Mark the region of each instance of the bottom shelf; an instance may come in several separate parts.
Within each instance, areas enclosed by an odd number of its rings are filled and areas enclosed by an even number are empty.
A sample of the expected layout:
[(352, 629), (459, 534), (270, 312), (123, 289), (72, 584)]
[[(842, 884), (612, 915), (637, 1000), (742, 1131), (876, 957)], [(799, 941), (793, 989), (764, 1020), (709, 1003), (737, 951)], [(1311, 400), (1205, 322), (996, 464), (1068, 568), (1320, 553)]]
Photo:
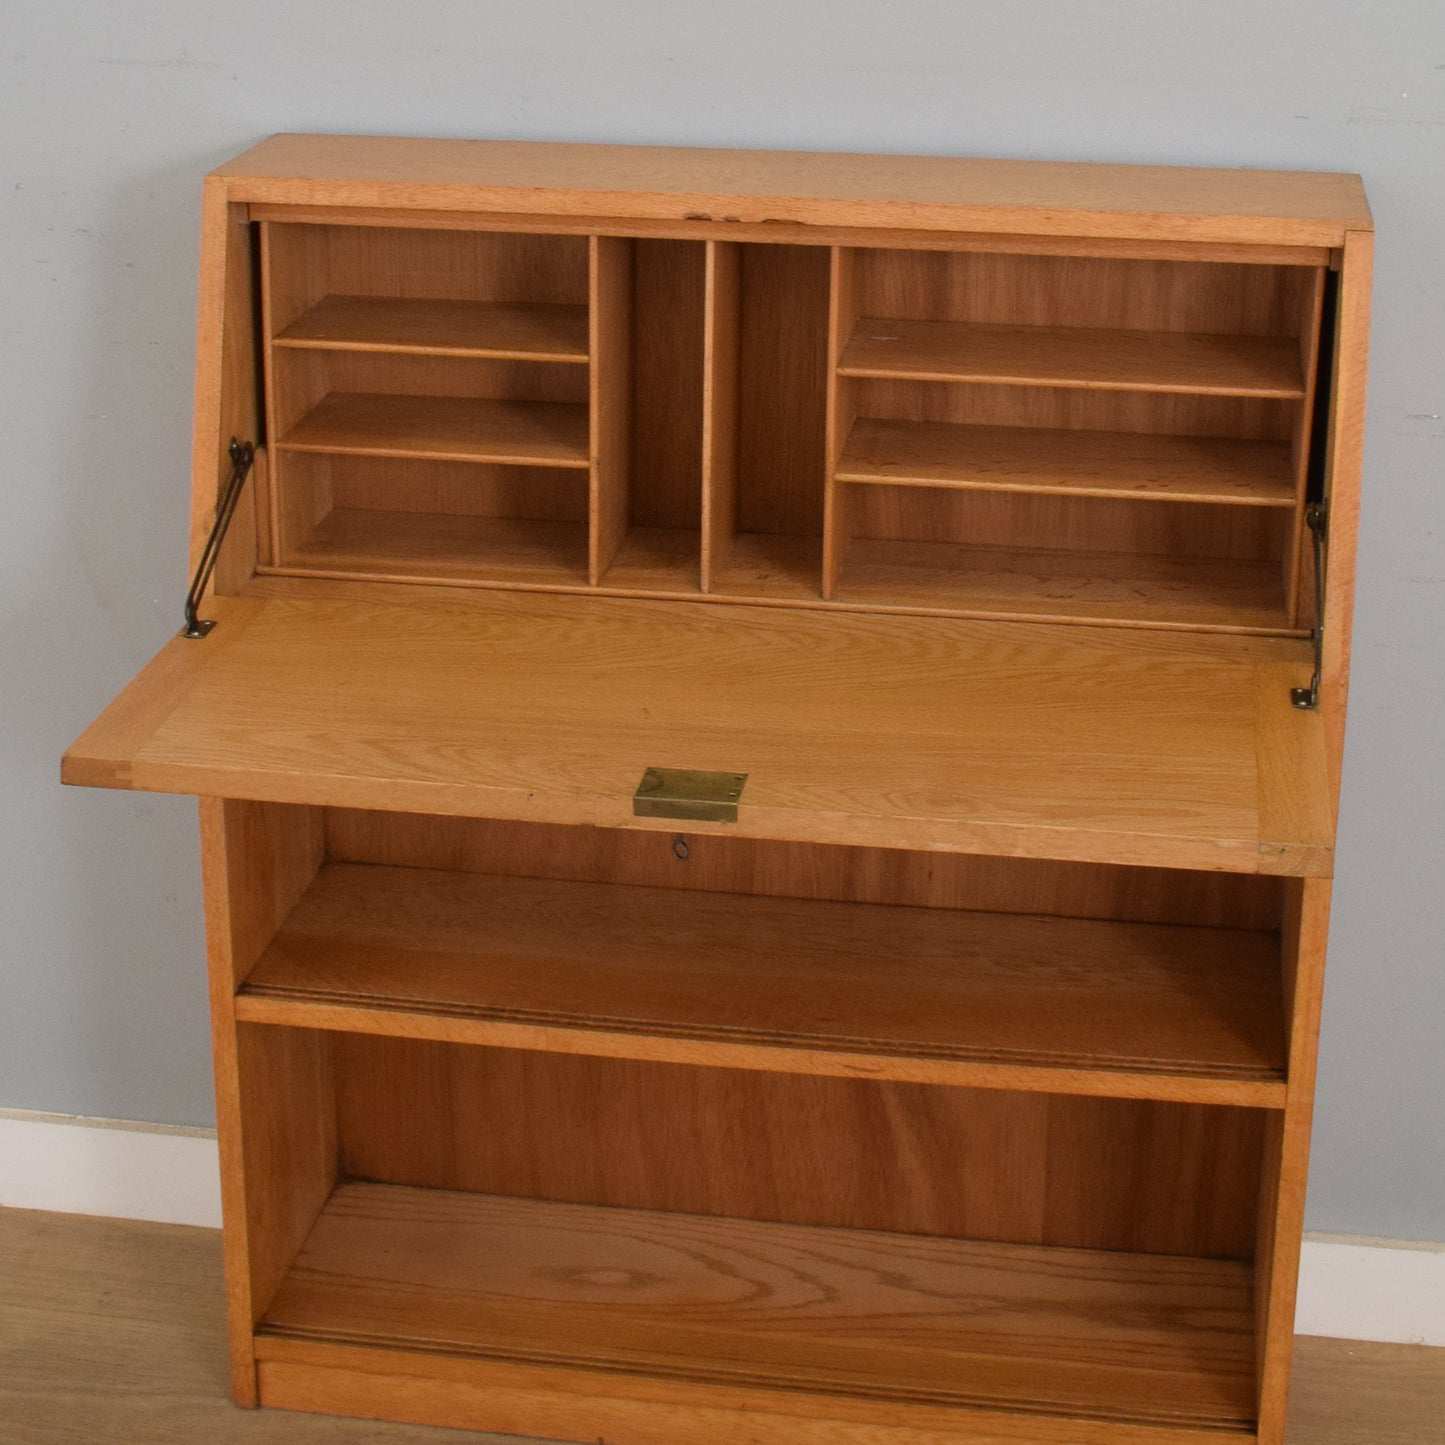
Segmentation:
[(671, 1380), (783, 1389), (930, 1406), (966, 1407), (1252, 1435), (1255, 1410), (1251, 1266), (1231, 1261), (985, 1243), (610, 1208), (354, 1182), (336, 1188), (257, 1329), (268, 1340), (357, 1345)]
[(1219, 628), (1246, 632), (1277, 633), (1289, 630), (1280, 564), (1217, 558), (1190, 558), (1143, 554), (1031, 550), (925, 541), (859, 539), (852, 540), (834, 600), (859, 605), (1011, 617)]

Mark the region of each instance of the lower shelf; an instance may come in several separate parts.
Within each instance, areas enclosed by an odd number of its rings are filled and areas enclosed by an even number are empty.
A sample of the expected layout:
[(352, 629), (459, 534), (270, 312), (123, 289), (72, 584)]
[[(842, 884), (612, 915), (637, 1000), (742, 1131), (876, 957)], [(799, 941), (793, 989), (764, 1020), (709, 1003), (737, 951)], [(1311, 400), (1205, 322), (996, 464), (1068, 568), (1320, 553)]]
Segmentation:
[(353, 1182), (334, 1191), (256, 1331), (263, 1341), (316, 1342), (590, 1370), (602, 1374), (777, 1389), (923, 1405), (1001, 1410), (1079, 1419), (1251, 1434), (1255, 1411), (1251, 1266), (1240, 1262), (996, 1244), (607, 1208)]
[(885, 906), (330, 863), (321, 871), (253, 968), (237, 999), (238, 1017), (252, 1022), (739, 1067), (1279, 1108), (1285, 1092), (1278, 939), (1267, 932)]

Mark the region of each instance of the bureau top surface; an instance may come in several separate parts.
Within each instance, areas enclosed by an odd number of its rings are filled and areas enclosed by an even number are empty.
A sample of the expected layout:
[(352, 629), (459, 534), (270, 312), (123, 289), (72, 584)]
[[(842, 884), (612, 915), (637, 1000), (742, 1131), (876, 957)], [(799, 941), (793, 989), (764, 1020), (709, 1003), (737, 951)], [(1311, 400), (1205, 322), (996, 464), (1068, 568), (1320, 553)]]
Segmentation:
[(838, 153), (619, 146), (563, 143), (285, 134), (268, 139), (215, 171), (232, 200), (282, 204), (490, 211), (667, 221), (704, 220), (761, 223), (1325, 246), (1341, 245), (1346, 231), (1372, 228), (1360, 177), (1348, 174)]
[[(1008, 855), (1286, 874), (1328, 874), (1332, 833), (1320, 715), (1290, 708), (1288, 688), (1308, 675), (1308, 648), (1291, 640), (1209, 637), (1126, 630), (495, 592), (468, 594), (270, 579), (216, 605), (217, 629), (203, 641), (173, 640), (66, 754), (63, 777), (81, 784), (288, 802)], [(748, 773), (735, 824), (633, 817), (633, 794), (648, 767)]]

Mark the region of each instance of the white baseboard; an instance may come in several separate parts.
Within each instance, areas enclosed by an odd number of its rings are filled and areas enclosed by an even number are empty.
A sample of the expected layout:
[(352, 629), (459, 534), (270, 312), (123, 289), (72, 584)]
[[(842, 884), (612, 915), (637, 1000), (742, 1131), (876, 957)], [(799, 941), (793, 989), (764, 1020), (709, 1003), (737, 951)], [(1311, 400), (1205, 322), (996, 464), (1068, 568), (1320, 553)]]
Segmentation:
[[(0, 1110), (0, 1206), (219, 1227), (220, 1209), (216, 1140), (213, 1131)], [(1311, 1235), (1304, 1242), (1296, 1326), (1297, 1333), (1387, 1342), (1445, 1345), (1445, 1245), (1419, 1245), (1383, 1240)]]
[(221, 1217), (217, 1147), (214, 1131), (14, 1111), (0, 1111), (0, 1206), (217, 1227)]
[(1445, 1245), (1325, 1235), (1307, 1235), (1303, 1245), (1296, 1322), (1296, 1333), (1385, 1342), (1445, 1346)]

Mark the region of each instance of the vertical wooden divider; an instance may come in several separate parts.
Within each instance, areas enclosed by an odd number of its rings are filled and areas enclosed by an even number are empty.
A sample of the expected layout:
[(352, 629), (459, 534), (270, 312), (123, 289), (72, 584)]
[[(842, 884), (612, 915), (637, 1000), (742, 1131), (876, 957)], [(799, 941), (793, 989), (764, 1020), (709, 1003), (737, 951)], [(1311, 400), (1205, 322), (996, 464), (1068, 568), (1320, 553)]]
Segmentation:
[(337, 1156), (334, 1093), (328, 1038), (313, 1031), (238, 1024), (234, 996), (262, 950), (316, 874), (324, 855), (323, 815), (319, 809), (201, 797), (199, 801), (203, 886), (223, 1219), (223, 1244), (232, 1395), (238, 1405), (258, 1405), (252, 1328), (269, 1303), (336, 1181)]
[(1288, 880), (1282, 936), (1283, 991), (1289, 1035), (1286, 1109), (1267, 1132), (1261, 1227), (1256, 1256), (1257, 1314), (1259, 1322), (1259, 1445), (1283, 1445), (1306, 1189), (1331, 891), (1329, 878)]
[(705, 255), (703, 377), (701, 589), (710, 593), (726, 568), (737, 526), (738, 413), (740, 380), (741, 248), (737, 243), (707, 241)]
[(855, 383), (838, 375), (838, 365), (858, 317), (854, 286), (854, 254), (848, 247), (831, 248), (828, 355), (828, 373), (822, 580), (822, 596), (831, 599), (841, 577), (851, 533), (850, 489), (835, 480), (836, 466), (852, 426), (856, 412)]
[(1299, 347), (1305, 396), (1297, 403), (1291, 446), (1296, 505), (1283, 557), (1286, 618), (1292, 626), (1309, 625), (1309, 619), (1302, 618), (1300, 576), (1313, 543), (1304, 521), (1309, 474), (1309, 467), (1319, 365), (1319, 349), (1323, 307), (1325, 272), (1322, 267), (1311, 272), (1309, 284), (1304, 288), (1299, 319)]
[(628, 483), (631, 417), (631, 308), (632, 243), (624, 238), (593, 235), (589, 240), (589, 388), (590, 466), (589, 585), (600, 585), (626, 535), (629, 515)]

